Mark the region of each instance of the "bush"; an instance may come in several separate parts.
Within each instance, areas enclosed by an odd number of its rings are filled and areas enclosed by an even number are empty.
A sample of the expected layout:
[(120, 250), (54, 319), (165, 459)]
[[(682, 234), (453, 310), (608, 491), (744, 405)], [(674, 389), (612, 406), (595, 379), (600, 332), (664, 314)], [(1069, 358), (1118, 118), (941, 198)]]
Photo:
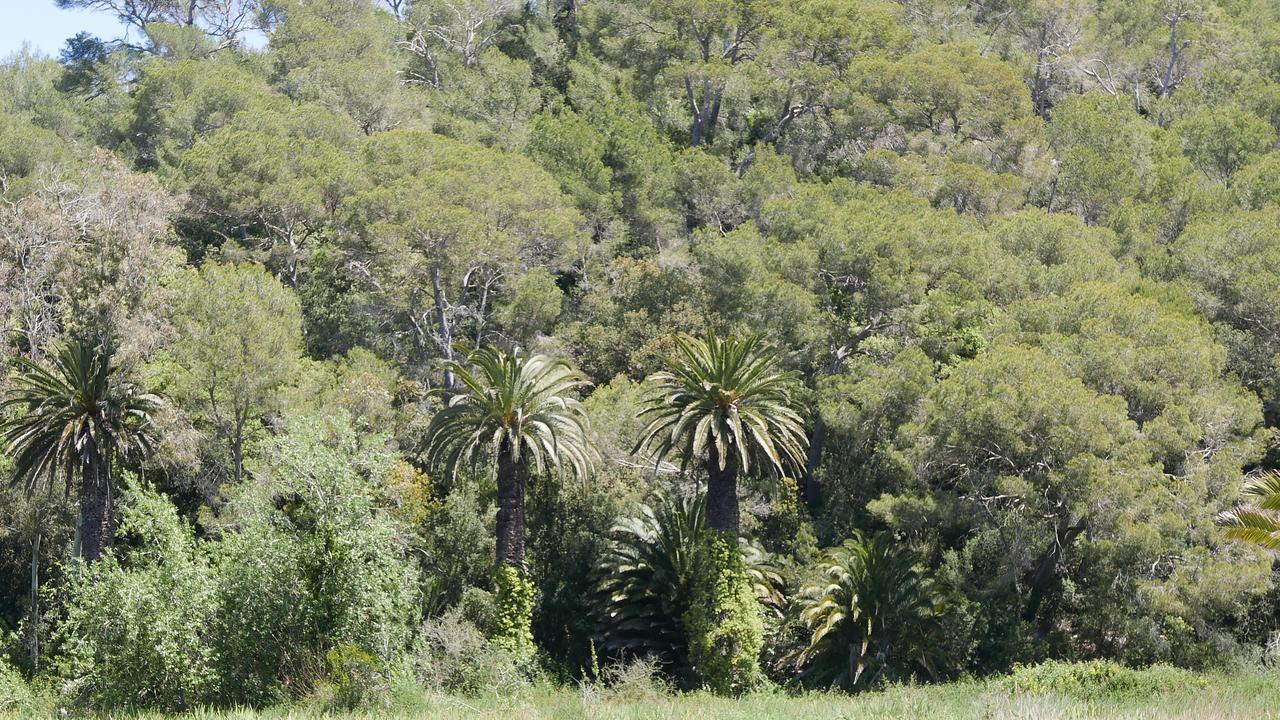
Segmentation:
[(327, 658), (333, 695), (332, 704), (338, 708), (350, 709), (369, 704), (371, 700), (385, 694), (388, 689), (387, 680), (377, 659), (374, 655), (354, 645), (345, 644), (328, 651)]
[(692, 601), (684, 619), (689, 645), (690, 663), (706, 687), (719, 694), (739, 694), (754, 687), (762, 677), (759, 666), (759, 656), (763, 643), (763, 622), (745, 562), (741, 554), (728, 538), (719, 533), (708, 533), (695, 572)]
[(303, 424), (276, 441), (269, 464), (260, 475), (264, 486), (274, 491), (269, 499), (246, 494), (236, 509), (239, 530), (220, 541), (216, 551), (218, 574), (217, 601), (220, 608), (215, 636), (226, 700), (257, 703), (308, 692), (330, 671), (325, 662), (330, 650), (348, 645), (372, 654), (380, 667), (387, 667), (408, 646), (417, 576), (405, 558), (397, 528), (388, 517), (376, 511), (370, 487), (386, 476), (389, 464), (381, 454), (360, 448), (348, 426), (330, 427), (318, 422)]
[(495, 555), (494, 508), (481, 500), (477, 492), (476, 483), (467, 482), (456, 485), (442, 501), (432, 504), (420, 529), (424, 551), (423, 574), (430, 578), (437, 606), (441, 608), (451, 607), (458, 602), (468, 587), (486, 586), (490, 580), (492, 560)]
[(126, 489), (119, 536), (124, 540), (137, 539), (140, 549), (125, 553), (123, 562), (108, 554), (91, 568), (77, 562), (68, 572), (66, 613), (54, 639), (57, 667), (77, 699), (99, 708), (146, 708), (181, 710), (217, 697), (218, 677), (207, 635), (215, 607), (211, 571), (173, 505), (166, 498), (144, 490)]
[(827, 550), (816, 565), (813, 579), (800, 592), (796, 600), (799, 620), (809, 638), (794, 654), (797, 667), (803, 670), (802, 675), (822, 686), (837, 685), (851, 690), (866, 688), (884, 680), (906, 680), (918, 675), (936, 677), (940, 668), (949, 662), (944, 629), (949, 597), (919, 565), (920, 559), (910, 548), (886, 532), (868, 536), (858, 533), (841, 545)]
[(637, 658), (618, 663), (607, 668), (604, 674), (607, 688), (606, 694), (609, 698), (626, 702), (654, 705), (669, 694), (669, 689), (662, 677), (660, 664), (654, 658)]
[(1088, 700), (1110, 700), (1150, 698), (1173, 689), (1208, 686), (1208, 680), (1191, 672), (1169, 666), (1154, 666), (1144, 669), (1130, 668), (1108, 660), (1095, 660), (1081, 663), (1052, 661), (1033, 666), (1019, 666), (1001, 682), (1011, 694), (1053, 694)]
[[(684, 624), (694, 599), (703, 553), (713, 532), (705, 527), (705, 499), (667, 496), (651, 507), (642, 504), (638, 516), (625, 519), (614, 528), (613, 539), (598, 569), (601, 576), (599, 599), (599, 648), (608, 659), (653, 658), (682, 687), (696, 686), (700, 681), (690, 667), (689, 635)], [(775, 607), (781, 604), (781, 596), (776, 589), (780, 579), (761, 550), (742, 540), (739, 547), (754, 597)]]
[(18, 711), (30, 711), (35, 702), (35, 696), (19, 672), (8, 664), (4, 659), (0, 657), (0, 713)]
[(528, 665), (490, 641), (482, 631), (464, 617), (462, 609), (456, 608), (424, 624), (415, 643), (412, 666), (415, 679), (426, 688), (442, 693), (475, 696), (483, 691), (504, 692), (529, 684), (531, 680)]

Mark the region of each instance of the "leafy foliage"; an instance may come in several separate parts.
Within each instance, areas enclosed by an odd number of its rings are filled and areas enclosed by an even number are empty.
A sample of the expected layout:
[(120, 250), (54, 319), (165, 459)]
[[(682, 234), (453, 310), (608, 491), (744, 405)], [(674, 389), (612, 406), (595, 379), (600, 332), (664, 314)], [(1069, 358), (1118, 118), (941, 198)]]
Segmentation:
[(538, 591), (533, 583), (515, 568), (504, 564), (495, 570), (495, 583), (497, 590), (495, 598), (496, 612), (494, 634), (495, 645), (519, 658), (530, 658), (534, 651), (533, 637), (530, 627)]
[(926, 676), (934, 676), (940, 662), (946, 662), (940, 636), (941, 617), (946, 611), (945, 593), (917, 567), (921, 559), (887, 533), (880, 532), (867, 538), (859, 534), (827, 552), (817, 567), (819, 580), (801, 589), (798, 600), (799, 620), (810, 634), (806, 645), (794, 657), (806, 676), (821, 683), (853, 689), (869, 687), (885, 680), (911, 676), (922, 670)]
[(61, 673), (71, 681), (71, 695), (83, 697), (96, 708), (132, 707), (182, 711), (216, 699), (221, 689), (216, 657), (209, 635), (217, 608), (215, 576), (209, 562), (170, 502), (153, 492), (132, 488), (127, 495), (119, 534), (140, 541), (140, 550), (127, 553), (122, 561), (110, 556), (92, 566), (75, 569), (68, 578), (66, 614), (53, 641), (59, 646)]
[[(72, 38), (58, 59), (21, 50), (0, 61), (0, 353), (14, 360), (0, 376), (1, 475), (17, 481), (0, 502), (0, 634), (34, 687), (82, 688), (87, 706), (263, 703), (328, 687), (333, 704), (379, 700), (409, 658), (421, 682), (447, 693), (527, 684), (530, 656), (560, 682), (606, 678), (598, 664), (660, 652), (688, 687), (746, 688), (760, 629), (771, 660), (808, 647), (815, 628), (777, 610), (823, 549), (883, 531), (919, 554), (910, 565), (945, 589), (948, 611), (926, 624), (949, 671), (982, 676), (1049, 659), (1204, 667), (1265, 655), (1280, 600), (1270, 552), (1230, 535), (1274, 544), (1270, 477), (1280, 466), (1280, 53), (1280, 14), (1268, 0), (796, 0), (605, 0), (519, 3), (514, 0), (56, 0), (118, 17), (120, 33)], [(130, 392), (145, 415), (75, 426), (69, 390), (44, 387), (31, 362), (72, 388), (58, 368), (69, 341), (114, 338), (108, 394)], [(135, 469), (177, 509), (173, 533), (111, 531), (115, 489)], [(780, 684), (849, 669), (836, 647), (863, 648), (833, 628), (802, 666), (769, 664)], [(896, 639), (843, 684), (929, 675), (917, 654)], [(203, 631), (140, 625), (206, 592), (186, 574), (208, 575)], [(114, 537), (117, 550), (92, 574), (70, 562), (78, 537), (88, 556)], [(645, 498), (696, 496), (702, 507), (640, 507)], [(772, 570), (736, 535), (752, 536), (778, 554)], [(112, 624), (95, 602), (119, 604), (138, 616)], [(633, 665), (637, 696), (653, 696), (645, 662)], [(716, 545), (685, 516), (698, 512), (727, 542)], [(595, 638), (597, 617), (608, 611), (625, 623)], [(519, 658), (496, 647), (495, 634), (516, 641)], [(144, 409), (142, 385), (167, 399)], [(588, 682), (584, 704), (610, 695)]]
[(235, 502), (235, 529), (211, 549), (217, 574), (214, 644), (225, 697), (259, 702), (309, 690), (325, 676), (328, 650), (349, 645), (371, 654), (383, 668), (407, 645), (414, 613), (415, 569), (406, 561), (395, 524), (375, 508), (375, 484), (385, 479), (388, 457), (380, 448), (361, 445), (351, 427), (339, 421), (299, 421), (292, 431), (276, 440), (262, 468), (262, 480)]
[(700, 539), (697, 559), (692, 576), (690, 604), (683, 617), (688, 640), (690, 666), (702, 685), (721, 695), (740, 694), (756, 686), (762, 679), (758, 659), (763, 645), (762, 610), (752, 589), (745, 561), (731, 539), (719, 532), (708, 532)]
[(705, 528), (705, 502), (667, 497), (655, 507), (641, 506), (639, 516), (624, 519), (614, 530), (615, 541), (603, 561), (601, 591), (607, 598), (602, 622), (601, 649), (607, 652), (642, 657), (652, 655), (670, 664), (687, 663), (687, 638), (682, 619), (689, 606), (697, 553)]
[[(621, 521), (613, 530), (614, 539), (599, 568), (602, 611), (600, 622), (600, 649), (608, 655), (637, 658), (650, 657), (662, 663), (666, 671), (685, 682), (690, 682), (689, 639), (684, 623), (692, 602), (709, 531), (705, 523), (705, 499), (698, 497), (665, 496), (656, 505), (640, 505), (639, 514)], [(778, 589), (781, 579), (762, 551), (743, 538), (739, 543), (751, 589), (759, 602), (777, 609), (781, 603)]]

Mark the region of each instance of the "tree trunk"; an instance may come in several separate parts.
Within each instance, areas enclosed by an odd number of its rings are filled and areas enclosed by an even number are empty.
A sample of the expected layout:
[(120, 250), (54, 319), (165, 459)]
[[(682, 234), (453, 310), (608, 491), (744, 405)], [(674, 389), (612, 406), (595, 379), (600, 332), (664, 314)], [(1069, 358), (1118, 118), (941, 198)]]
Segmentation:
[[(449, 361), (454, 361), (452, 329), (447, 317), (443, 290), (442, 273), (440, 267), (435, 267), (432, 274), (433, 298), (437, 314), (441, 348), (445, 359)], [(446, 369), (443, 376), (443, 382), (447, 401), (448, 395), (454, 388), (456, 382), (453, 371)]]
[(805, 472), (803, 480), (803, 498), (808, 508), (812, 511), (817, 509), (821, 500), (821, 485), (816, 475), (816, 471), (821, 461), (822, 453), (825, 446), (827, 431), (826, 425), (820, 413), (815, 413), (812, 435), (806, 455)]
[(234, 438), (231, 443), (231, 451), (233, 463), (233, 474), (236, 487), (241, 487), (243, 479), (243, 448), (244, 424), (238, 420)]
[(1086, 522), (1082, 521), (1076, 525), (1070, 525), (1069, 519), (1063, 517), (1055, 530), (1055, 536), (1050, 546), (1043, 555), (1031, 579), (1031, 592), (1024, 613), (1024, 620), (1030, 621), (1034, 619), (1052, 583), (1057, 577), (1057, 567), (1066, 549), (1086, 528)]
[(92, 564), (100, 558), (105, 548), (111, 544), (113, 533), (112, 503), (109, 464), (104, 462), (86, 474), (80, 487), (80, 512), (82, 519), (81, 538), (82, 556), (86, 562)]
[(740, 527), (740, 513), (737, 489), (737, 476), (736, 457), (731, 454), (724, 468), (720, 468), (718, 450), (713, 442), (710, 447), (706, 468), (708, 477), (706, 521), (709, 528), (729, 534), (736, 540)]
[(514, 459), (510, 441), (504, 441), (499, 449), (498, 465), (497, 562), (523, 569), (524, 563), (526, 527), (525, 520), (525, 497), (528, 473), (525, 461)]
[(32, 544), (31, 575), (31, 596), (30, 621), (31, 645), (30, 650), (33, 669), (39, 670), (39, 622), (40, 618), (38, 589), (39, 585), (39, 557), (41, 545), (41, 536), (38, 516), (35, 533)]

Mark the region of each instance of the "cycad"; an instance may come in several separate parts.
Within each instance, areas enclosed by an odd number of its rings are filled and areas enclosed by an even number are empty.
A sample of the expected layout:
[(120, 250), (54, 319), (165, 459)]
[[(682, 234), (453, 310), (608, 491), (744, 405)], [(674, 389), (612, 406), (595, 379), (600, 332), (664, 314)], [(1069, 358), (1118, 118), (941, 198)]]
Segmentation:
[(1280, 471), (1269, 471), (1246, 481), (1242, 490), (1243, 503), (1232, 510), (1222, 513), (1219, 519), (1228, 537), (1252, 543), (1269, 550), (1280, 551)]
[(81, 515), (81, 552), (87, 562), (94, 562), (111, 542), (114, 529), (112, 501), (114, 469), (124, 463), (140, 460), (154, 445), (150, 418), (161, 401), (155, 396), (144, 392), (119, 376), (111, 344), (73, 341), (58, 349), (49, 368), (19, 357), (15, 388), (0, 404), (0, 413), (18, 413), (0, 426), (7, 453), (15, 460), (15, 482), (24, 483), (28, 492), (34, 492), (43, 481), (51, 486), (63, 482), (68, 493), (74, 488), (78, 492)]
[(802, 467), (807, 438), (793, 395), (795, 381), (792, 374), (779, 369), (776, 355), (765, 347), (760, 336), (720, 338), (710, 331), (703, 339), (680, 335), (675, 338), (681, 356), (666, 360), (667, 369), (648, 378), (651, 390), (641, 414), (650, 419), (635, 450), (650, 449), (659, 461), (673, 452), (680, 454), (683, 469), (696, 462), (703, 463), (708, 476), (707, 501), (707, 526), (736, 536), (740, 523), (737, 489), (739, 473), (779, 476)]
[(487, 347), (469, 352), (466, 363), (447, 363), (459, 386), (430, 424), (428, 454), (430, 459), (454, 473), (460, 465), (488, 452), (496, 464), (498, 490), (497, 563), (523, 568), (525, 533), (525, 490), (531, 468), (539, 472), (552, 468), (585, 477), (594, 463), (595, 452), (588, 436), (589, 422), (582, 404), (573, 396), (589, 383), (565, 362), (540, 355), (528, 356)]
[[(622, 520), (614, 527), (614, 540), (600, 567), (603, 612), (600, 625), (601, 648), (610, 656), (652, 657), (660, 661), (675, 675), (683, 675), (687, 669), (688, 644), (683, 619), (691, 601), (699, 548), (706, 547), (705, 498), (666, 497), (653, 506), (641, 505), (636, 516)], [(781, 607), (782, 599), (777, 589), (782, 581), (776, 570), (768, 564), (766, 553), (745, 541), (739, 544), (756, 597), (765, 605), (776, 610)]]
[(799, 620), (809, 633), (809, 643), (792, 656), (804, 675), (822, 683), (854, 689), (871, 685), (883, 676), (910, 675), (919, 670), (932, 675), (941, 656), (938, 639), (941, 619), (945, 610), (943, 594), (917, 567), (918, 558), (887, 534), (880, 533), (867, 538), (859, 534), (827, 552), (820, 564), (820, 579), (802, 589), (798, 602)]

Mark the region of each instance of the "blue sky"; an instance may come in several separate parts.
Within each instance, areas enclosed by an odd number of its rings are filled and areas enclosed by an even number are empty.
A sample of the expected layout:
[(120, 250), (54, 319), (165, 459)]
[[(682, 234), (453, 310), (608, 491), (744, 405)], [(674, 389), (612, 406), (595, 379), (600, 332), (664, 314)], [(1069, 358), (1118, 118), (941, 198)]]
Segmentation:
[(19, 50), (25, 42), (44, 54), (56, 57), (66, 40), (82, 30), (104, 38), (117, 37), (121, 31), (121, 26), (113, 14), (78, 10), (62, 10), (57, 8), (53, 0), (0, 0), (0, 58), (6, 57)]

